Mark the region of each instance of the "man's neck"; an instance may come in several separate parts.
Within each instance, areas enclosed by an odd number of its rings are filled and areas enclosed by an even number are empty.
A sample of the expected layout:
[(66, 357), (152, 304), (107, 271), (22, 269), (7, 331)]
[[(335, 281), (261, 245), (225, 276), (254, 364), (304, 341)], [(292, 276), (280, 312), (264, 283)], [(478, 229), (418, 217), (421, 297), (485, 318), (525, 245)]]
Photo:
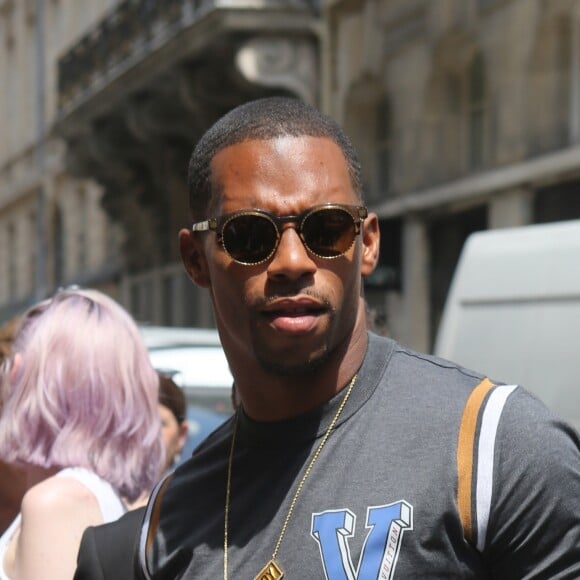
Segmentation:
[(319, 366), (307, 373), (292, 375), (271, 372), (257, 366), (250, 372), (245, 372), (241, 378), (236, 377), (236, 387), (239, 398), (247, 415), (257, 421), (273, 422), (293, 418), (321, 406), (346, 387), (362, 363), (366, 350), (368, 339), (366, 331), (354, 337), (345, 345), (337, 350)]

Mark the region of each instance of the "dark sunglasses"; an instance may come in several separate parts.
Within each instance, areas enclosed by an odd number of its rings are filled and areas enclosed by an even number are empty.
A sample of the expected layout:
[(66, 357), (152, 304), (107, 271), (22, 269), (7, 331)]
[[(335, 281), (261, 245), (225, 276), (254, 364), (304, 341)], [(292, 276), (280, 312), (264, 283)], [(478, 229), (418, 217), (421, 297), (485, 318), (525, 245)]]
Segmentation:
[(223, 215), (193, 224), (192, 231), (216, 231), (219, 241), (228, 255), (237, 262), (244, 265), (255, 265), (266, 261), (274, 255), (281, 239), (283, 223), (296, 223), (296, 231), (308, 251), (319, 258), (330, 259), (336, 258), (348, 251), (361, 229), (361, 223), (368, 215), (367, 207), (338, 204), (326, 204), (311, 208), (298, 215), (277, 216), (261, 209), (249, 209)]

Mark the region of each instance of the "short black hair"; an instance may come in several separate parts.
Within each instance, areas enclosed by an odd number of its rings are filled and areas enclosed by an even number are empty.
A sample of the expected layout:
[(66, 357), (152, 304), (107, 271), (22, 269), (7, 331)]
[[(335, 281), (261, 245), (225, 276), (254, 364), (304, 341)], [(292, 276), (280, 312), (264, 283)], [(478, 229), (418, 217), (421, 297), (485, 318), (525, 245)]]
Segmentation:
[(363, 189), (360, 162), (353, 145), (342, 129), (335, 121), (304, 101), (288, 97), (269, 97), (248, 102), (233, 109), (211, 126), (198, 142), (191, 156), (188, 172), (189, 204), (193, 219), (204, 219), (215, 202), (211, 185), (211, 162), (215, 155), (225, 148), (247, 140), (267, 140), (282, 136), (304, 136), (329, 138), (339, 146), (344, 154), (353, 188), (361, 201), (363, 197)]

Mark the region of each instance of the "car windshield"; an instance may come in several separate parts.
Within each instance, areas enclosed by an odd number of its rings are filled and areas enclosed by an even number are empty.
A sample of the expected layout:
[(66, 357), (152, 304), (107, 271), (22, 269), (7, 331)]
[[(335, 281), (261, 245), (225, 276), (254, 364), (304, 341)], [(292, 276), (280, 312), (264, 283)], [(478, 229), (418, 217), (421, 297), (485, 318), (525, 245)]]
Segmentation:
[(231, 392), (234, 382), (216, 330), (157, 327), (142, 327), (141, 331), (148, 349), (152, 364), (156, 370), (172, 378), (184, 391), (187, 403), (187, 417), (189, 428), (188, 438), (181, 455), (182, 461), (188, 458), (197, 445), (232, 414)]

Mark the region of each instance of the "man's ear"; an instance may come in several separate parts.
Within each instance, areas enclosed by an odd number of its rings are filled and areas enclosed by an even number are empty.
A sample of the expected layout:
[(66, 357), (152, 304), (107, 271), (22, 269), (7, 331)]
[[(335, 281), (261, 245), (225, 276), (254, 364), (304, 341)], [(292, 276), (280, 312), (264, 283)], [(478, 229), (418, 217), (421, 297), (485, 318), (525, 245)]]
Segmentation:
[(186, 271), (193, 282), (201, 287), (206, 288), (210, 287), (210, 279), (207, 262), (201, 238), (199, 234), (186, 229), (179, 230), (179, 244), (182, 260)]
[(363, 223), (361, 232), (362, 240), (361, 275), (364, 277), (368, 276), (374, 271), (379, 259), (380, 237), (378, 218), (376, 214), (370, 213)]

